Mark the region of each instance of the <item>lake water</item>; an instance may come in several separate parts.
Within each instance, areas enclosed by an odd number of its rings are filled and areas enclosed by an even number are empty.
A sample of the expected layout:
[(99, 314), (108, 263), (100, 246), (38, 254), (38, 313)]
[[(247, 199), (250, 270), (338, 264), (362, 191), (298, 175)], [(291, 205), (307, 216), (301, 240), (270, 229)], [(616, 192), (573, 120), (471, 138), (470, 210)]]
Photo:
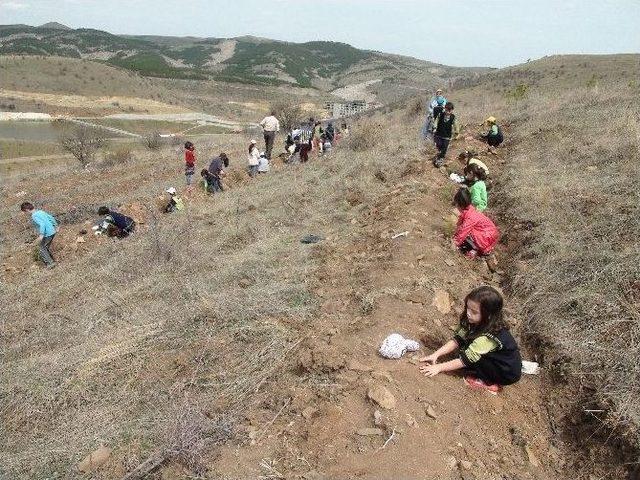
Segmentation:
[[(59, 121), (0, 121), (0, 140), (17, 140), (25, 142), (50, 143), (56, 143), (65, 130), (75, 127), (71, 122)], [(100, 133), (109, 138), (117, 138), (117, 134), (99, 128)]]

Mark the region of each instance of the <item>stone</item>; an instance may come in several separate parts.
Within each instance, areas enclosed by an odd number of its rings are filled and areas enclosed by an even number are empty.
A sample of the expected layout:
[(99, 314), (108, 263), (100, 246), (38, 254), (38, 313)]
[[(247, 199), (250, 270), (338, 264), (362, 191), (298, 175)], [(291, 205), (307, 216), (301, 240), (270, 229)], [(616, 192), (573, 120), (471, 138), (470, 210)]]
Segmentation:
[(419, 427), (418, 423), (415, 419), (415, 418), (408, 414), (406, 414), (406, 421), (407, 425), (411, 427), (417, 428)]
[(528, 460), (531, 465), (535, 467), (540, 467), (541, 465), (539, 461), (533, 451), (529, 445), (526, 445), (524, 448), (527, 455)]
[(441, 290), (439, 289), (435, 291), (434, 298), (431, 305), (436, 307), (440, 313), (444, 314), (448, 314), (451, 310), (451, 300), (449, 295), (447, 291)]
[(473, 466), (472, 462), (466, 460), (462, 460), (461, 462), (460, 460), (460, 466), (465, 470), (471, 470)]
[(453, 456), (448, 456), (446, 462), (448, 467), (453, 470), (454, 469), (457, 467), (458, 463), (457, 459)]
[(431, 405), (428, 405), (426, 408), (425, 412), (427, 416), (435, 420), (436, 418), (437, 420), (437, 415), (435, 411)]
[(393, 410), (396, 406), (396, 399), (387, 388), (381, 385), (377, 385), (369, 388), (367, 395), (369, 399), (381, 407), (388, 410)]
[(447, 265), (451, 267), (455, 266), (456, 262), (451, 259), (445, 259), (444, 262)]
[(379, 428), (362, 428), (357, 431), (357, 434), (361, 436), (383, 436), (385, 431)]
[(84, 237), (80, 236), (79, 235), (76, 239), (76, 243), (85, 243), (86, 241)]
[(384, 416), (379, 410), (375, 410), (373, 415), (374, 417), (374, 425), (377, 427), (386, 427), (386, 422)]
[(318, 410), (312, 406), (308, 406), (302, 411), (302, 415), (305, 419), (310, 420), (314, 417)]
[(85, 473), (89, 473), (96, 470), (107, 461), (111, 454), (112, 450), (111, 448), (105, 446), (101, 446), (96, 450), (91, 453), (78, 463), (77, 468), (80, 472)]

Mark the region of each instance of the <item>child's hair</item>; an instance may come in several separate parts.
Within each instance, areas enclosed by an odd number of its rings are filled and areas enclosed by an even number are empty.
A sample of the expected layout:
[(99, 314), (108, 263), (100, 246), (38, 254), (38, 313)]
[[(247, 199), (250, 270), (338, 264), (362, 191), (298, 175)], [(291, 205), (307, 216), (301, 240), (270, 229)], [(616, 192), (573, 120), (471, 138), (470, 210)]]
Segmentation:
[(473, 163), (474, 164), (468, 164), (464, 169), (465, 175), (469, 173), (473, 175), (476, 180), (480, 180), (485, 181), (487, 177), (485, 170), (477, 164)]
[(105, 206), (101, 206), (100, 208), (99, 206), (98, 213), (100, 215), (108, 215), (110, 212), (109, 208)]
[(444, 107), (445, 110), (449, 111), (453, 111), (454, 109), (454, 104), (450, 102), (448, 102)]
[(24, 212), (34, 210), (34, 207), (32, 203), (28, 202), (23, 202), (20, 207), (20, 210)]
[[(485, 333), (496, 334), (503, 329), (510, 329), (503, 316), (503, 299), (500, 293), (492, 287), (488, 286), (481, 286), (469, 292), (465, 299), (465, 307), (460, 317), (460, 325), (467, 330), (472, 332), (471, 336), (474, 337)], [(470, 300), (478, 303), (480, 307), (481, 320), (479, 324), (475, 325), (470, 324), (467, 315), (467, 305)]]
[(465, 188), (461, 188), (455, 193), (453, 201), (453, 205), (457, 207), (461, 210), (465, 209), (471, 205), (471, 197), (469, 191)]
[(229, 165), (229, 159), (226, 153), (222, 152), (219, 156), (220, 158), (223, 162), (224, 167), (227, 168)]
[(208, 174), (209, 173), (207, 169), (205, 168), (206, 169), (202, 169), (200, 173), (202, 177), (206, 177)]
[(194, 144), (192, 142), (188, 141), (186, 143), (185, 141), (184, 147), (185, 149), (190, 150), (194, 148)]

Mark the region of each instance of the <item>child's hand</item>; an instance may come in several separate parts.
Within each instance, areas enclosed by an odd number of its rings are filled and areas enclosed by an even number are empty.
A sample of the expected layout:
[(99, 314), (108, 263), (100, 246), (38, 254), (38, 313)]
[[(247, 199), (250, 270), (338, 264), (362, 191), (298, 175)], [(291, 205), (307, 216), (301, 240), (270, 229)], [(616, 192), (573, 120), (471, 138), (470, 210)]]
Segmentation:
[(428, 356), (424, 357), (423, 357), (419, 359), (419, 362), (426, 362), (434, 364), (436, 364), (439, 356), (434, 353)]
[(437, 364), (431, 364), (433, 365), (428, 365), (420, 367), (419, 369), (421, 373), (428, 377), (432, 377), (436, 375), (441, 372), (441, 365)]

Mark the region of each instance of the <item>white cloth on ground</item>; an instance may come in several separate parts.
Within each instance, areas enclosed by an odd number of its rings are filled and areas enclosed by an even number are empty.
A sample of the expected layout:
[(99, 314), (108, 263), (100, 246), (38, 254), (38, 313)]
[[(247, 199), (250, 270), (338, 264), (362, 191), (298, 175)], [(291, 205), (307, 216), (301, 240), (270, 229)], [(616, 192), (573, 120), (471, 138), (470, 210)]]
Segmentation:
[(384, 340), (379, 350), (380, 355), (386, 358), (393, 359), (398, 359), (402, 357), (406, 351), (410, 351), (411, 352), (419, 350), (420, 346), (418, 342), (404, 338), (401, 334), (393, 333)]

